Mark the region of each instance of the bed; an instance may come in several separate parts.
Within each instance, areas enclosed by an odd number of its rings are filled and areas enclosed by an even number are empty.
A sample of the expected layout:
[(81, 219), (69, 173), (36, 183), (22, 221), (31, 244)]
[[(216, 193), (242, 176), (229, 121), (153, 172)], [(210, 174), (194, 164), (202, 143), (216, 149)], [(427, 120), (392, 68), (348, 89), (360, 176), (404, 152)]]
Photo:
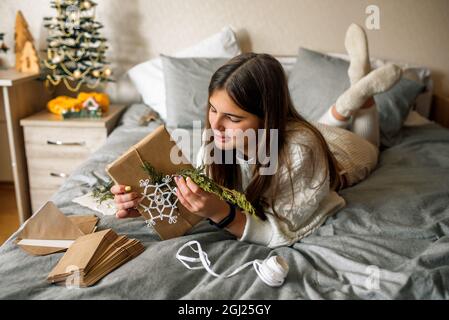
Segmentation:
[[(51, 200), (66, 215), (97, 214), (100, 218), (98, 229), (111, 228), (118, 233), (141, 240), (146, 251), (109, 274), (92, 287), (80, 289), (72, 289), (47, 283), (46, 278), (63, 254), (35, 257), (24, 252), (15, 243), (19, 229), (0, 248), (0, 299), (449, 299), (449, 130), (431, 122), (418, 126), (402, 126), (412, 101), (416, 101), (415, 109), (429, 111), (432, 83), (428, 68), (410, 69), (426, 86), (425, 94), (416, 95), (419, 85), (406, 84), (399, 88), (394, 99), (386, 98), (377, 102), (385, 106), (381, 121), (382, 131), (390, 134), (393, 127), (400, 131), (383, 140), (384, 144), (376, 170), (365, 181), (339, 192), (348, 204), (329, 219), (314, 233), (291, 246), (272, 249), (263, 246), (237, 241), (233, 235), (223, 230), (218, 230), (205, 221), (198, 224), (183, 237), (161, 241), (153, 229), (147, 227), (142, 218), (119, 220), (109, 215), (103, 215), (74, 203), (73, 199), (87, 193), (100, 178), (107, 178), (104, 167), (163, 123), (161, 118), (141, 126), (140, 120), (148, 111), (150, 105), (160, 116), (178, 109), (179, 125), (190, 113), (185, 110), (186, 102), (199, 101), (212, 75), (196, 65), (214, 67), (210, 62), (198, 64), (199, 60), (194, 60), (188, 72), (180, 72), (175, 67), (165, 81), (167, 61), (173, 66), (180, 62), (173, 58), (163, 60), (150, 60), (132, 68), (128, 73), (144, 102), (130, 105), (106, 143), (72, 173)], [(297, 96), (302, 106), (307, 105), (300, 112), (311, 117), (322, 114), (348, 84), (347, 74), (348, 62), (302, 49), (298, 56), (279, 58), (288, 76), (296, 81), (291, 89), (293, 100)], [(187, 270), (175, 256), (179, 248), (190, 240), (197, 240), (208, 254), (215, 272), (227, 274), (247, 262), (276, 255), (284, 257), (291, 268), (281, 288), (268, 287), (250, 267), (230, 279), (215, 278), (203, 270)], [(226, 27), (219, 33), (178, 54), (183, 57), (232, 57), (242, 52), (231, 28)], [(195, 91), (183, 92), (186, 86), (177, 83), (199, 84)], [(381, 65), (383, 61), (371, 61), (375, 65)], [(416, 94), (411, 94), (407, 89), (414, 88)]]
[[(395, 144), (381, 152), (378, 167), (367, 180), (341, 192), (348, 205), (331, 217), (316, 232), (290, 247), (282, 247), (275, 249), (238, 241), (229, 232), (218, 230), (206, 222), (201, 222), (183, 237), (161, 241), (153, 230), (147, 227), (141, 218), (119, 220), (112, 216), (104, 216), (72, 202), (73, 198), (86, 193), (97, 180), (92, 171), (106, 178), (105, 166), (162, 123), (158, 120), (140, 127), (137, 120), (148, 108), (142, 104), (136, 104), (129, 107), (118, 126), (109, 137), (106, 143), (72, 174), (51, 200), (67, 215), (96, 214), (100, 216), (99, 229), (112, 228), (117, 232), (140, 240), (146, 249), (142, 254), (109, 274), (94, 286), (82, 289), (69, 289), (47, 283), (46, 277), (63, 253), (37, 257), (28, 255), (14, 244), (18, 231), (0, 247), (0, 299), (449, 299), (449, 130), (434, 123), (411, 127), (403, 127)], [(290, 270), (283, 286), (279, 288), (269, 287), (258, 278), (254, 270), (248, 269), (227, 280), (213, 277), (203, 270), (187, 270), (175, 257), (177, 250), (189, 240), (198, 240), (208, 254), (216, 273), (227, 273), (248, 261), (278, 254), (287, 260)]]

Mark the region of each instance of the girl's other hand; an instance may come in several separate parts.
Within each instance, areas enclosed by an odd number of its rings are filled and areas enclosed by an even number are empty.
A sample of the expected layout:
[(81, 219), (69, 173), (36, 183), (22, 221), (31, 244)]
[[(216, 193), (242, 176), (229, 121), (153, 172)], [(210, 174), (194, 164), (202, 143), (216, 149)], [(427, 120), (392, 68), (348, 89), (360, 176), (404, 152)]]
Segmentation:
[(138, 217), (141, 215), (136, 208), (140, 204), (141, 199), (138, 193), (134, 192), (127, 192), (131, 188), (124, 185), (114, 185), (111, 189), (111, 191), (114, 195), (114, 200), (117, 208), (116, 217), (120, 219), (125, 218), (129, 218)]
[(185, 178), (181, 176), (174, 178), (177, 185), (176, 195), (183, 206), (192, 213), (207, 218), (209, 218), (217, 222), (221, 220), (228, 215), (230, 208), (226, 201), (222, 200), (215, 194), (207, 192), (202, 189), (189, 177)]

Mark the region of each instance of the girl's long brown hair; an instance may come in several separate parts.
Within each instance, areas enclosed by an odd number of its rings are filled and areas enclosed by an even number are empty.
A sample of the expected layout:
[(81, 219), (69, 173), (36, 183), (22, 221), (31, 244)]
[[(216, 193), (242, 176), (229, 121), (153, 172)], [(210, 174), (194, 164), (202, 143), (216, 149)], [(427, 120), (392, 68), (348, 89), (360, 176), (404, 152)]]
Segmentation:
[[(298, 128), (309, 130), (317, 139), (327, 159), (326, 173), (325, 178), (329, 175), (331, 189), (335, 190), (339, 188), (340, 181), (337, 169), (337, 163), (320, 131), (302, 117), (296, 110), (291, 100), (286, 77), (282, 65), (273, 56), (266, 54), (245, 53), (231, 59), (214, 73), (211, 79), (208, 91), (209, 99), (215, 91), (224, 89), (237, 105), (244, 110), (257, 116), (262, 120), (263, 126), (267, 131), (265, 144), (269, 146), (270, 136), (269, 129), (278, 129), (278, 169), (285, 165), (291, 171), (288, 156), (286, 152), (286, 124), (294, 121)], [(254, 206), (259, 217), (266, 221), (266, 216), (263, 211), (263, 207), (269, 204), (263, 197), (264, 192), (271, 186), (277, 184), (274, 175), (258, 175), (261, 164), (257, 162), (252, 180), (245, 191), (246, 197)], [(235, 161), (231, 164), (220, 164), (215, 162), (206, 166), (206, 171), (217, 183), (232, 189), (238, 189), (241, 182), (239, 164)], [(208, 118), (210, 106), (208, 102), (205, 125), (207, 129), (211, 128)], [(235, 150), (224, 152), (233, 152), (233, 159), (235, 160)], [(206, 143), (212, 142), (212, 137)], [(290, 176), (291, 182), (293, 191), (293, 184)]]

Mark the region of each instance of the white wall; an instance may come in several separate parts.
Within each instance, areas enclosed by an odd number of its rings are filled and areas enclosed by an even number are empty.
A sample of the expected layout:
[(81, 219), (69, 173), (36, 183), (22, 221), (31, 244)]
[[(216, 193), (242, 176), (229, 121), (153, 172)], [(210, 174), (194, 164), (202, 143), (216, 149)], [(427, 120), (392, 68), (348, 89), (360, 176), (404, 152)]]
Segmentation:
[[(364, 25), (366, 17), (365, 8), (372, 3), (380, 7), (381, 29), (367, 32), (372, 56), (405, 61), (430, 67), (434, 74), (437, 93), (449, 96), (449, 0), (278, 0), (96, 0), (99, 4), (97, 15), (98, 19), (105, 24), (104, 34), (108, 38), (111, 49), (108, 54), (116, 67), (115, 76), (119, 78), (131, 66), (163, 52), (169, 54), (190, 45), (230, 24), (236, 29), (245, 49), (273, 54), (294, 55), (300, 45), (321, 51), (344, 52), (343, 38), (346, 28), (352, 21)], [(13, 48), (13, 36), (16, 10), (22, 11), (41, 49), (45, 45), (45, 33), (42, 27), (42, 18), (47, 15), (54, 15), (54, 10), (49, 7), (50, 0), (0, 0), (0, 31), (7, 33), (6, 39), (9, 46)], [(113, 99), (130, 100), (137, 98), (132, 88), (124, 82), (109, 88)], [(8, 58), (11, 64), (14, 60), (13, 52), (9, 52)]]

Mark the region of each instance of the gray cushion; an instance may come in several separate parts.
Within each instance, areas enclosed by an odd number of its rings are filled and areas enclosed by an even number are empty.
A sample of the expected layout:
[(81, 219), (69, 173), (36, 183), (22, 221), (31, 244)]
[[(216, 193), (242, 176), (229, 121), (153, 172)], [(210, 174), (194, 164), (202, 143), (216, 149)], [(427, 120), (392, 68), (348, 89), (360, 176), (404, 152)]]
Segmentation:
[(324, 113), (350, 85), (347, 73), (349, 63), (342, 59), (336, 58), (300, 47), (296, 63), (289, 76), (289, 88), (293, 102), (296, 108), (307, 120), (312, 121), (318, 120)]
[(392, 88), (384, 93), (376, 95), (374, 98), (379, 111), (379, 121), (381, 136), (381, 143), (386, 146), (391, 146), (397, 143), (397, 137), (404, 122), (410, 111), (410, 107), (413, 103), (418, 95), (424, 90), (425, 86), (415, 81), (404, 78), (401, 78), (399, 82)]
[(204, 124), (205, 119), (208, 94), (208, 87), (212, 76), (217, 69), (230, 59), (224, 58), (178, 58), (161, 55), (166, 90), (167, 122), (167, 127), (189, 128), (193, 128), (193, 121), (198, 120)]
[[(350, 85), (349, 78), (347, 72), (349, 65), (347, 61), (304, 48), (300, 48), (297, 61), (289, 77), (289, 87), (294, 105), (297, 109), (307, 120), (316, 121), (321, 117), (336, 100)], [(374, 96), (375, 101), (379, 112), (380, 122), (381, 139), (382, 144), (390, 146), (395, 137), (399, 132), (406, 118), (415, 99), (424, 88), (422, 84), (402, 77), (399, 82), (389, 90), (385, 92)]]

